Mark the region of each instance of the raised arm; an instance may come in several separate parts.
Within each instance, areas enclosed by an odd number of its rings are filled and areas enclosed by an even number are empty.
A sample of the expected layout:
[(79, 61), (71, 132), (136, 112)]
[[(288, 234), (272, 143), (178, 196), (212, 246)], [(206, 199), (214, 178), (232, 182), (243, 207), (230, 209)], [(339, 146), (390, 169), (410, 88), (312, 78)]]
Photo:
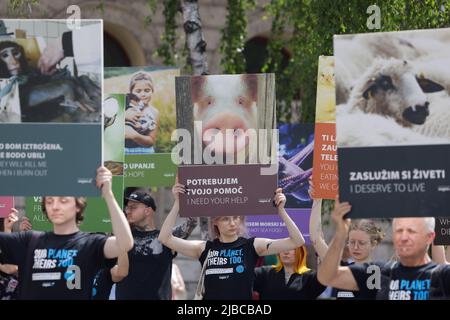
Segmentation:
[(326, 286), (330, 286), (342, 289), (355, 291), (359, 289), (355, 279), (349, 267), (341, 267), (340, 262), (347, 237), (350, 220), (348, 219), (344, 219), (344, 215), (350, 211), (351, 207), (347, 202), (341, 203), (336, 199), (335, 207), (332, 213), (332, 218), (336, 226), (336, 232), (329, 248), (322, 262), (319, 266), (318, 272), (317, 274), (319, 282)]
[(173, 230), (177, 217), (179, 210), (179, 193), (185, 193), (185, 189), (183, 185), (176, 183), (172, 189), (175, 199), (174, 205), (165, 220), (162, 227), (158, 238), (160, 242), (169, 248), (182, 254), (190, 257), (198, 259), (203, 251), (205, 250), (206, 241), (189, 240), (185, 240), (177, 237), (172, 234)]
[[(17, 215), (18, 211), (14, 208), (11, 208), (11, 211), (9, 215), (5, 218), (3, 222), (4, 224), (4, 232), (7, 233), (11, 233), (12, 231), (13, 225), (18, 221), (18, 217)], [(4, 273), (12, 275), (13, 274), (17, 274), (18, 272), (18, 266), (13, 264), (4, 264), (0, 263), (0, 271)]]
[(255, 238), (254, 242), (254, 246), (257, 253), (261, 256), (276, 254), (282, 251), (291, 250), (301, 246), (305, 243), (305, 241), (300, 231), (296, 225), (288, 215), (284, 208), (286, 201), (286, 196), (282, 193), (282, 189), (278, 188), (275, 193), (274, 201), (278, 209), (278, 213), (281, 218), (284, 222), (287, 228), (289, 234), (288, 238), (281, 239)]
[(325, 240), (323, 236), (321, 217), (322, 203), (322, 199), (314, 199), (314, 188), (313, 183), (311, 178), (309, 181), (310, 186), (309, 193), (311, 199), (313, 199), (313, 204), (311, 210), (310, 220), (309, 227), (309, 232), (310, 240), (318, 256), (320, 261), (322, 261), (328, 249), (328, 245)]
[(129, 264), (128, 253), (124, 252), (119, 254), (117, 261), (117, 263), (110, 271), (112, 279), (112, 281), (116, 283), (121, 281), (126, 277), (128, 276), (129, 268)]
[(5, 218), (3, 222), (4, 224), (4, 232), (7, 233), (11, 233), (13, 228), (13, 225), (19, 220), (18, 215), (18, 210), (14, 209), (16, 208), (11, 208), (10, 211), (9, 215)]
[(119, 254), (128, 252), (133, 246), (133, 237), (127, 220), (116, 200), (112, 191), (112, 172), (103, 166), (97, 169), (97, 176), (96, 181), (97, 187), (101, 188), (103, 198), (105, 199), (110, 215), (112, 225), (112, 229), (114, 236), (108, 238), (104, 247), (104, 254), (106, 258), (114, 258), (119, 256)]
[(441, 245), (432, 245), (432, 259), (435, 263), (442, 264), (450, 264), (447, 260), (446, 258), (445, 251), (445, 247)]

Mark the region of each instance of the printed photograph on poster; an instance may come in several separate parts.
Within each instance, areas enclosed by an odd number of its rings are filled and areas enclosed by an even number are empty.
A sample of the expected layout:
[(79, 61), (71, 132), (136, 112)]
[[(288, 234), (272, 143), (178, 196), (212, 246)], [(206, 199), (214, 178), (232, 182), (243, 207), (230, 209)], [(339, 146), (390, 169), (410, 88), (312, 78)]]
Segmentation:
[(109, 94), (106, 98), (103, 103), (104, 123), (103, 128), (104, 132), (103, 136), (104, 142), (104, 165), (115, 175), (123, 175), (124, 159), (124, 137), (125, 133), (124, 126), (125, 96), (122, 94)]
[[(284, 222), (282, 220), (279, 215), (256, 215), (254, 216), (247, 216), (245, 222), (246, 229), (250, 237), (255, 237), (275, 239), (280, 239), (289, 237), (289, 234)], [(306, 245), (310, 245), (309, 228), (309, 222), (311, 213), (311, 209), (305, 208), (300, 209), (286, 208), (286, 211), (291, 218), (300, 230), (305, 240)]]
[(450, 29), (438, 29), (369, 34), (335, 36), (336, 77), (337, 117), (337, 147), (415, 145), (450, 144), (449, 124), (447, 120), (450, 83), (450, 71), (443, 67), (450, 61)]
[(450, 70), (444, 67), (450, 60), (450, 29), (422, 30), (335, 36), (334, 40), (336, 93), (336, 138), (339, 162), (339, 192), (341, 201), (348, 201), (353, 205), (349, 217), (373, 218), (378, 217), (424, 216), (441, 216), (447, 212), (450, 199), (450, 135), (449, 108)]
[(181, 141), (191, 150), (183, 150), (181, 157), (181, 164), (245, 164), (268, 163), (272, 156), (272, 141), (271, 130), (267, 130), (264, 135), (257, 129), (274, 129), (275, 117), (275, 80), (273, 74), (244, 74), (242, 75), (219, 75), (183, 77), (176, 77), (177, 107), (177, 129), (187, 129), (190, 135), (189, 141)]
[(310, 124), (279, 124), (279, 151), (278, 186), (283, 189), (283, 192), (287, 197), (286, 208), (311, 208), (312, 201), (308, 193), (309, 185), (309, 179), (312, 174), (313, 158), (314, 136), (314, 125)]
[(335, 113), (336, 109), (336, 105), (334, 71), (334, 57), (330, 56), (319, 56), (316, 107), (316, 115), (314, 135), (313, 183), (315, 187), (313, 197), (321, 199), (335, 199), (338, 193), (337, 158), (336, 135), (336, 124), (335, 126), (336, 117)]
[(0, 196), (0, 218), (4, 218), (8, 216), (10, 213), (11, 208), (14, 208), (14, 197), (8, 196)]
[(0, 116), (0, 122), (14, 123), (27, 122), (93, 123), (100, 122), (101, 116), (102, 42), (101, 43), (102, 25), (101, 20), (81, 21), (81, 28), (73, 30), (69, 29), (65, 20), (32, 20), (4, 19), (1, 26), (4, 32), (0, 36), (0, 64), (1, 94), (3, 107)]
[(103, 27), (102, 20), (80, 20), (80, 28), (70, 30), (66, 20), (37, 20), (5, 19), (0, 21), (0, 94), (1, 98), (0, 125), (0, 195), (24, 196), (43, 195), (78, 196), (98, 196), (101, 192), (94, 184), (96, 170), (102, 163), (102, 127)]
[(175, 77), (180, 75), (179, 69), (172, 67), (111, 67), (105, 69), (105, 78), (104, 82), (106, 94), (125, 94), (125, 155), (131, 155), (138, 154), (171, 153), (174, 144), (171, 140), (171, 135), (176, 127), (175, 100)]

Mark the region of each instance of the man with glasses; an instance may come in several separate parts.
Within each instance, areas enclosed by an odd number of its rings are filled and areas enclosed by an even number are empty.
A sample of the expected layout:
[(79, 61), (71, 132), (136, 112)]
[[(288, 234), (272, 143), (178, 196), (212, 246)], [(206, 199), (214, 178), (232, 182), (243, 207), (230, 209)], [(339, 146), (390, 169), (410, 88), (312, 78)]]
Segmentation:
[[(172, 260), (177, 254), (159, 242), (158, 238), (160, 231), (156, 228), (154, 218), (156, 209), (156, 205), (154, 200), (149, 193), (141, 191), (135, 191), (126, 198), (127, 202), (125, 209), (128, 221), (132, 228), (132, 232), (135, 244), (132, 250), (128, 252), (129, 264), (129, 269), (128, 276), (118, 283), (116, 287), (116, 300), (170, 300), (172, 295), (171, 288), (171, 284)], [(173, 235), (179, 237), (186, 238), (191, 234), (197, 223), (196, 219), (188, 218), (184, 223), (174, 228)]]
[(336, 226), (336, 232), (332, 242), (318, 270), (318, 279), (322, 284), (353, 291), (359, 291), (370, 297), (382, 300), (421, 300), (450, 298), (450, 265), (438, 265), (431, 260), (428, 254), (428, 250), (435, 237), (435, 219), (430, 217), (418, 218), (395, 218), (392, 223), (392, 238), (396, 254), (399, 260), (398, 262), (374, 264), (367, 263), (363, 264), (355, 264), (344, 267), (339, 265), (349, 229), (349, 219), (343, 218), (351, 209), (350, 204), (336, 202), (335, 208), (332, 213), (332, 218)]

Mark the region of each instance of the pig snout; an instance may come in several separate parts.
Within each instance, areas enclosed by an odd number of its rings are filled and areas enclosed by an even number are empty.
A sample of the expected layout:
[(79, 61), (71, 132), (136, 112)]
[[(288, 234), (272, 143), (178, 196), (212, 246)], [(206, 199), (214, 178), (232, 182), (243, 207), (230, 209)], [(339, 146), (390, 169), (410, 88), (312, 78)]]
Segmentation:
[[(236, 153), (245, 148), (248, 143), (245, 132), (248, 130), (248, 124), (240, 116), (233, 113), (221, 113), (210, 119), (210, 120), (203, 124), (203, 143), (218, 153)], [(227, 129), (228, 131), (228, 137), (227, 134)]]

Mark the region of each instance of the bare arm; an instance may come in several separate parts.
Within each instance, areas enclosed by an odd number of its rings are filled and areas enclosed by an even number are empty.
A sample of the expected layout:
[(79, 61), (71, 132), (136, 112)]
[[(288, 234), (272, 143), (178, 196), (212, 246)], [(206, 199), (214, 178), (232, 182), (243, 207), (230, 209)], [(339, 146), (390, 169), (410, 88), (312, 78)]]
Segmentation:
[(436, 245), (432, 245), (432, 259), (435, 263), (442, 264), (450, 264), (447, 260), (445, 254), (445, 250), (444, 246), (441, 245), (437, 246)]
[(6, 274), (13, 275), (17, 275), (18, 273), (18, 267), (17, 265), (7, 264), (1, 264), (0, 262), (0, 271)]
[(11, 233), (13, 228), (13, 225), (19, 220), (18, 217), (18, 210), (14, 209), (16, 208), (11, 208), (9, 215), (5, 218), (3, 222), (4, 226), (4, 232), (7, 233)]
[(341, 267), (340, 263), (348, 232), (348, 227), (350, 222), (349, 219), (344, 220), (343, 216), (351, 210), (351, 206), (347, 203), (340, 203), (337, 199), (335, 207), (332, 213), (332, 218), (336, 225), (336, 232), (328, 251), (319, 267), (317, 275), (319, 282), (326, 286), (330, 286), (342, 289), (355, 291), (359, 289), (356, 281), (349, 267)]
[(158, 240), (166, 246), (171, 249), (189, 257), (198, 259), (203, 251), (205, 250), (206, 241), (189, 240), (185, 240), (174, 236), (172, 232), (179, 210), (179, 193), (184, 193), (185, 191), (184, 187), (180, 184), (176, 183), (172, 190), (175, 197), (175, 201), (173, 206), (170, 212), (166, 218), (164, 222), (159, 235)]
[(128, 276), (129, 268), (129, 264), (128, 253), (120, 253), (118, 257), (117, 264), (110, 270), (112, 278), (112, 281), (116, 283), (121, 281), (126, 277)]
[(122, 211), (115, 198), (111, 188), (112, 184), (112, 174), (106, 167), (100, 167), (97, 171), (97, 177), (96, 179), (97, 187), (101, 188), (103, 197), (107, 205), (111, 217), (112, 229), (114, 236), (108, 238), (105, 243), (104, 248), (104, 254), (106, 258), (114, 258), (119, 256), (119, 254), (128, 252), (133, 246), (133, 239), (130, 228), (125, 216)]
[[(13, 226), (18, 220), (18, 212), (15, 208), (11, 208), (10, 213), (3, 221), (4, 225), (4, 232), (7, 233), (11, 233), (12, 231)], [(9, 264), (1, 264), (0, 262), (0, 271), (7, 274), (12, 275), (17, 275), (18, 271), (18, 267), (17, 265)]]
[(287, 228), (289, 234), (288, 238), (273, 240), (275, 239), (261, 238), (255, 238), (254, 243), (254, 247), (257, 253), (261, 256), (270, 255), (278, 253), (282, 251), (291, 250), (301, 246), (305, 243), (305, 241), (300, 231), (296, 225), (288, 215), (284, 208), (286, 198), (282, 192), (280, 187), (276, 192), (275, 199), (275, 203), (278, 208), (279, 215), (284, 222)]
[(323, 236), (322, 229), (321, 215), (322, 201), (321, 199), (314, 199), (311, 211), (310, 221), (309, 225), (310, 239), (313, 246), (319, 257), (320, 261), (323, 260), (328, 249), (328, 245), (325, 240)]

